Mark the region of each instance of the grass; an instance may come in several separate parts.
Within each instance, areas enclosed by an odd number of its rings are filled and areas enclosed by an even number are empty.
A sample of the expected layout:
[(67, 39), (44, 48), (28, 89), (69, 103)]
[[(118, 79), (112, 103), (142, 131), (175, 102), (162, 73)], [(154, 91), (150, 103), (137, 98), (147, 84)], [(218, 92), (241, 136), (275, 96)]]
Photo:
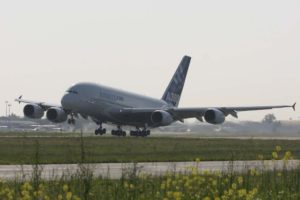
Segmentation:
[[(6, 181), (0, 180), (0, 199), (7, 200), (19, 199), (26, 200), (47, 200), (51, 199), (64, 200), (112, 199), (125, 200), (191, 200), (195, 199), (208, 200), (229, 200), (234, 199), (238, 200), (271, 199), (300, 199), (300, 166), (291, 170), (284, 168), (280, 170), (260, 170), (253, 168), (244, 173), (240, 173), (230, 170), (222, 172), (199, 171), (197, 167), (188, 168), (185, 173), (177, 174), (171, 171), (161, 176), (153, 176), (139, 173), (135, 168), (125, 170), (120, 180), (112, 180), (101, 177), (95, 177), (91, 168), (82, 163), (105, 158), (110, 160), (114, 156), (129, 161), (133, 159), (142, 158), (158, 160), (171, 159), (194, 159), (201, 155), (207, 158), (216, 158), (236, 160), (246, 160), (263, 156), (277, 160), (287, 160), (299, 157), (299, 141), (270, 140), (241, 140), (166, 138), (143, 138), (79, 137), (59, 137), (49, 138), (25, 137), (7, 138), (3, 137), (0, 143), (1, 158), (5, 154), (5, 159), (9, 159), (8, 155), (12, 156), (12, 161), (16, 162), (16, 154), (23, 163), (27, 160), (34, 165), (31, 180), (26, 180), (21, 177), (14, 180)], [(66, 174), (47, 181), (41, 178), (41, 163), (57, 161), (60, 160), (64, 162), (74, 161), (79, 162), (79, 170), (74, 174)], [(103, 156), (108, 154), (108, 157)]]
[(265, 159), (271, 159), (271, 153), (275, 145), (280, 145), (282, 148), (291, 150), (296, 158), (300, 158), (300, 141), (296, 140), (257, 140), (251, 139), (247, 140), (233, 139), (216, 139), (186, 138), (154, 137), (144, 138), (126, 137), (124, 138), (112, 137), (29, 137), (0, 137), (0, 164), (30, 164), (34, 163), (34, 158), (37, 142), (39, 145), (39, 164), (60, 163), (80, 163), (82, 160), (82, 149), (84, 149), (84, 160), (89, 163), (106, 162), (139, 162), (162, 161), (194, 161), (196, 157), (205, 160), (256, 160), (258, 154), (263, 155)]

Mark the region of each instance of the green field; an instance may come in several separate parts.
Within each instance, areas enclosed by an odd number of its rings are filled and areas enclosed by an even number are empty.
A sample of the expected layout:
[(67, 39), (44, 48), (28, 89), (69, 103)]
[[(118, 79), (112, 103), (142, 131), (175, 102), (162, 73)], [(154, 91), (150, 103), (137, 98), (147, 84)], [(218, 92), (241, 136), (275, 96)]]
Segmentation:
[(295, 159), (300, 157), (300, 140), (257, 140), (251, 139), (247, 140), (235, 139), (212, 139), (190, 138), (152, 137), (146, 138), (124, 137), (126, 138), (112, 137), (29, 137), (0, 137), (0, 164), (30, 164), (35, 162), (37, 151), (39, 156), (39, 163), (45, 164), (52, 163), (78, 163), (83, 161), (88, 163), (107, 162), (139, 162), (162, 161), (192, 161), (199, 157), (202, 160), (255, 160), (259, 154), (264, 156), (264, 159), (271, 159), (271, 153), (276, 145), (280, 145), (283, 149), (292, 151)]
[[(155, 176), (140, 174), (133, 169), (125, 172), (120, 180), (115, 180), (94, 176), (92, 170), (86, 165), (79, 165), (82, 167), (75, 174), (58, 177), (50, 181), (42, 180), (38, 165), (34, 165), (31, 180), (22, 179), (23, 175), (15, 180), (4, 181), (0, 179), (0, 199), (30, 199), (37, 200), (41, 199), (74, 200), (102, 199), (135, 200), (189, 200), (193, 199), (210, 200), (221, 200), (240, 199), (246, 200), (269, 199), (300, 199), (300, 167), (287, 171), (285, 168), (281, 170), (259, 170), (251, 169), (243, 174), (232, 171), (222, 172), (211, 172), (199, 171), (195, 168), (191, 168), (181, 175), (171, 171), (161, 176)], [(58, 134), (53, 137), (35, 137), (40, 135), (9, 137), (0, 137), (0, 164), (74, 163), (87, 162), (124, 162), (169, 161), (191, 161), (197, 158), (204, 160), (250, 160), (259, 158), (268, 159), (276, 158), (277, 159), (285, 159), (286, 151), (291, 151), (294, 159), (300, 157), (300, 140), (260, 140), (185, 138), (157, 137), (142, 138), (128, 137), (124, 138), (112, 137), (77, 137), (72, 137), (77, 134)]]

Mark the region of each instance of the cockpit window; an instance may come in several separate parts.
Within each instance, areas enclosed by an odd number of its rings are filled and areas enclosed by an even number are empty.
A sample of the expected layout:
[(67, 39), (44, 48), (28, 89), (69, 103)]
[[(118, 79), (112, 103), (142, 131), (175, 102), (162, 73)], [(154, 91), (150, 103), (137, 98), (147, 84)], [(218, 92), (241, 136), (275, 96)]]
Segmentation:
[(74, 90), (71, 89), (66, 92), (69, 93), (78, 94), (78, 92)]

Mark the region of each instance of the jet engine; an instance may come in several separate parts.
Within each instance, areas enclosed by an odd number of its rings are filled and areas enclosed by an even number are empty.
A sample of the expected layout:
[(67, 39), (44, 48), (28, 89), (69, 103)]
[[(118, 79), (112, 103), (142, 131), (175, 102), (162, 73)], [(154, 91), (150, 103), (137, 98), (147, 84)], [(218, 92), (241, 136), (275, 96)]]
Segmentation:
[(206, 111), (204, 115), (204, 119), (207, 120), (205, 121), (211, 124), (222, 124), (225, 120), (225, 116), (223, 112), (217, 109), (210, 109)]
[(67, 116), (68, 116), (64, 110), (60, 108), (56, 107), (52, 107), (47, 110), (46, 116), (48, 120), (52, 122), (57, 123), (63, 122), (67, 120)]
[(172, 116), (167, 112), (162, 110), (158, 110), (154, 111), (151, 115), (151, 119), (152, 123), (164, 126), (170, 125), (174, 120)]
[(25, 106), (23, 110), (24, 115), (27, 117), (35, 119), (39, 119), (43, 117), (44, 113), (44, 111), (39, 105), (33, 104), (29, 104), (25, 105)]

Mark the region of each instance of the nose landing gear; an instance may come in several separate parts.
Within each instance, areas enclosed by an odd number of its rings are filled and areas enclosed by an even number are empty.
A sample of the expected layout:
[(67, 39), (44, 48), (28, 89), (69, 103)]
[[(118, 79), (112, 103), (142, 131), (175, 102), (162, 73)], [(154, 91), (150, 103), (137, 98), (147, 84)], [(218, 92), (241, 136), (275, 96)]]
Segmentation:
[(102, 123), (99, 123), (99, 128), (95, 130), (95, 135), (99, 135), (97, 134), (101, 135), (106, 134), (106, 129), (104, 128), (102, 128)]
[(74, 116), (73, 114), (70, 114), (70, 117), (67, 121), (67, 123), (71, 125), (75, 125), (75, 121)]

